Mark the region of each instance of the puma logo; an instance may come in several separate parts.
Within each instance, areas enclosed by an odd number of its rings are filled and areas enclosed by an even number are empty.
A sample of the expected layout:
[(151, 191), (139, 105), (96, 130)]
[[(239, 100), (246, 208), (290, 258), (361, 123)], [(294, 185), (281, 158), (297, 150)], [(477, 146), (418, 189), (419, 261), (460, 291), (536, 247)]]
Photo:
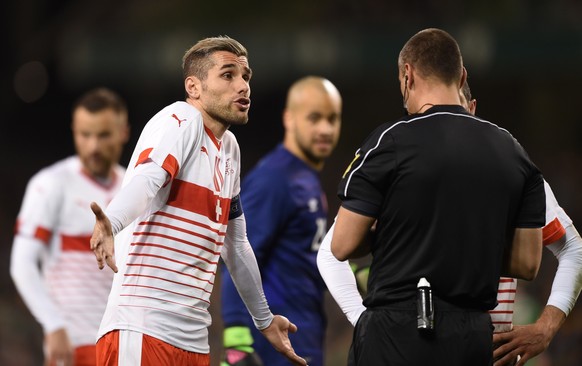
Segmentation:
[(172, 114), (172, 117), (178, 121), (178, 124), (180, 128), (181, 126), (181, 122), (183, 122), (187, 120), (188, 119), (182, 119), (182, 120), (177, 117), (176, 114)]

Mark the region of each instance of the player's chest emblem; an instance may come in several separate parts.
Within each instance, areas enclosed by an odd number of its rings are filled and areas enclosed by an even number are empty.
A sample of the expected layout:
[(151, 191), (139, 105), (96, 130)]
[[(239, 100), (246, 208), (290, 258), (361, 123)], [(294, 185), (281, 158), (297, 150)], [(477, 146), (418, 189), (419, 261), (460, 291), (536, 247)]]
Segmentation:
[(315, 198), (310, 198), (307, 204), (308, 206), (309, 212), (313, 213), (318, 211), (318, 200)]

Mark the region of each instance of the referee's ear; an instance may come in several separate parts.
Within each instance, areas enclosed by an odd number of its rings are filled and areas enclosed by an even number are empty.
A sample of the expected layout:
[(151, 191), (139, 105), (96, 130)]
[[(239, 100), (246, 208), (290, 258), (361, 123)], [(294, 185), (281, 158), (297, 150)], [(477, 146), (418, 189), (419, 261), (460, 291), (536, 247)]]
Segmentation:
[(467, 71), (465, 67), (463, 65), (462, 70), (461, 77), (459, 83), (459, 90), (463, 90), (462, 89), (467, 80)]

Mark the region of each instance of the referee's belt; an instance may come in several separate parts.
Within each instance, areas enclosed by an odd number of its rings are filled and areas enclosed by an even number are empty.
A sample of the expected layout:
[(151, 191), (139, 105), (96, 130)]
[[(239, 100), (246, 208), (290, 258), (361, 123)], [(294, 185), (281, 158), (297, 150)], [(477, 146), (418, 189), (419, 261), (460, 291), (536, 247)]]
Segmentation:
[[(434, 310), (435, 313), (440, 312), (473, 312), (484, 313), (488, 311), (486, 310), (476, 308), (456, 305), (441, 299), (433, 295), (432, 295)], [(416, 297), (410, 299), (389, 303), (367, 308), (370, 310), (380, 310), (384, 309), (389, 310), (408, 310), (416, 312), (417, 308), (417, 302)]]

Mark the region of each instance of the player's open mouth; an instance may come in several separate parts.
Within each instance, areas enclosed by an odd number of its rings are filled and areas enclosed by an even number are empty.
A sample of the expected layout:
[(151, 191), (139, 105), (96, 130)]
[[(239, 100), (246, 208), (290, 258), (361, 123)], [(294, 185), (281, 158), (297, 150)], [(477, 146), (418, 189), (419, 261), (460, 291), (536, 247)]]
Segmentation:
[(248, 98), (238, 98), (233, 102), (239, 106), (239, 108), (245, 110), (250, 108), (250, 99)]

